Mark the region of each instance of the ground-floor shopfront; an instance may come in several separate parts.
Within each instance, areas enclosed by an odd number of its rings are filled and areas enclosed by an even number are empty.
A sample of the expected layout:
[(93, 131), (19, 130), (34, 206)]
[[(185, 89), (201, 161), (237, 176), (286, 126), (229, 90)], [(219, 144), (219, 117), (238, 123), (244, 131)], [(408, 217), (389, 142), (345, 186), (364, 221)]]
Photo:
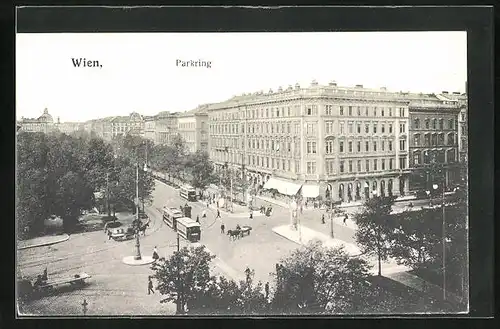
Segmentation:
[(457, 186), (461, 184), (461, 180), (464, 178), (461, 172), (462, 168), (458, 165), (455, 166), (451, 166), (444, 169), (444, 172), (434, 172), (428, 168), (423, 167), (414, 169), (410, 176), (410, 191), (418, 191), (423, 190), (432, 191), (435, 185), (442, 186), (443, 182), (445, 190), (451, 190)]
[(366, 176), (346, 177), (334, 180), (306, 181), (292, 180), (280, 177), (276, 177), (268, 173), (252, 172), (247, 172), (249, 182), (255, 186), (257, 190), (274, 190), (284, 199), (301, 198), (305, 200), (310, 200), (320, 198), (324, 200), (347, 202), (351, 202), (365, 200), (374, 196), (404, 196), (409, 194), (410, 189), (409, 174), (396, 174), (377, 177), (371, 176)]

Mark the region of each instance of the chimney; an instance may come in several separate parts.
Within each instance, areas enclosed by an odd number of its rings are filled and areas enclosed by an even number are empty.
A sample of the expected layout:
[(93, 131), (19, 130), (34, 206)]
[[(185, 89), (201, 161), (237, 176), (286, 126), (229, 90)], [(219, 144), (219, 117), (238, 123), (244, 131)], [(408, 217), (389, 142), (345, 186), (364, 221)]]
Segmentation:
[(268, 93), (271, 94), (273, 93), (273, 90), (270, 88)]
[(60, 124), (60, 117), (57, 118), (57, 123)]
[(359, 88), (363, 88), (363, 86), (364, 85), (358, 84), (354, 87)]
[(337, 85), (336, 81), (333, 80), (329, 82), (329, 85), (332, 86), (337, 86)]
[(448, 91), (442, 91), (442, 94), (448, 94)]

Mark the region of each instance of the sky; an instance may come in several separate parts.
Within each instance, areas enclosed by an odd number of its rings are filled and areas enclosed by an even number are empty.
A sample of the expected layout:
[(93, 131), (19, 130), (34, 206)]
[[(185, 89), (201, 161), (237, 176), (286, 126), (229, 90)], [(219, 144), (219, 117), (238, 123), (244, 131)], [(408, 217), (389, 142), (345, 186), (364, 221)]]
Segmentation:
[[(55, 120), (58, 116), (61, 121), (82, 121), (109, 116), (128, 115), (134, 111), (146, 115), (153, 115), (162, 111), (181, 112), (193, 109), (201, 104), (219, 102), (240, 94), (273, 90), (298, 83), (303, 87), (309, 86), (314, 78), (320, 85), (335, 80), (339, 86), (353, 86), (359, 83), (368, 88), (385, 87), (389, 90), (430, 93), (443, 91), (464, 92), (467, 78), (467, 61), (466, 32), (306, 32), (298, 33), (91, 33), (16, 34), (16, 116), (34, 118), (40, 116), (46, 107)], [(211, 61), (211, 68), (177, 66), (177, 61)], [(75, 67), (73, 61), (82, 58), (99, 62), (99, 67)]]

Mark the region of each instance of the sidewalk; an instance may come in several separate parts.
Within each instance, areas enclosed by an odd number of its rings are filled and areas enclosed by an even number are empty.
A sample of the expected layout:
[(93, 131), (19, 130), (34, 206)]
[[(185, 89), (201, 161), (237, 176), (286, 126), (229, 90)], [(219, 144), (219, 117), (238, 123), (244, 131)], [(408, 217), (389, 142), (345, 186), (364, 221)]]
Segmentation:
[[(353, 257), (362, 255), (361, 250), (355, 245), (336, 238), (332, 238), (327, 235), (308, 228), (302, 225), (298, 225), (298, 230), (296, 231), (291, 228), (290, 225), (284, 225), (282, 226), (274, 227), (272, 230), (277, 234), (298, 244), (302, 245), (306, 245), (309, 241), (316, 240), (323, 242), (323, 245), (327, 247), (338, 247), (343, 246), (346, 252)], [(399, 265), (394, 261), (390, 260), (382, 263), (382, 274), (386, 275), (388, 274), (406, 271), (409, 269), (405, 266)], [(372, 266), (370, 273), (374, 275), (378, 274), (378, 262), (376, 257), (364, 257)]]
[[(213, 204), (209, 204), (209, 209), (216, 211), (219, 210), (221, 214), (230, 217), (249, 217), (250, 211), (247, 207), (242, 206), (235, 204), (233, 204), (233, 206), (234, 212), (231, 212), (225, 209), (225, 207), (219, 208), (217, 208), (216, 204), (211, 203)], [(255, 210), (253, 212), (252, 210), (253, 216), (254, 217), (263, 216), (265, 215), (259, 212), (261, 211)], [(204, 201), (198, 201), (198, 202), (206, 208), (206, 202)]]
[(18, 244), (18, 250), (21, 250), (30, 248), (46, 246), (55, 244), (63, 242), (68, 240), (70, 235), (64, 234), (60, 235), (52, 236), (47, 236), (39, 237), (27, 240), (18, 241), (17, 246)]
[[(391, 279), (407, 286), (416, 290), (427, 294), (432, 296), (438, 300), (442, 299), (443, 295), (443, 289), (440, 287), (422, 279), (422, 278), (404, 271), (400, 272), (391, 273), (385, 276)], [(452, 301), (453, 303), (458, 304), (462, 303), (462, 299), (453, 293), (448, 291), (446, 293), (446, 297), (448, 301)]]

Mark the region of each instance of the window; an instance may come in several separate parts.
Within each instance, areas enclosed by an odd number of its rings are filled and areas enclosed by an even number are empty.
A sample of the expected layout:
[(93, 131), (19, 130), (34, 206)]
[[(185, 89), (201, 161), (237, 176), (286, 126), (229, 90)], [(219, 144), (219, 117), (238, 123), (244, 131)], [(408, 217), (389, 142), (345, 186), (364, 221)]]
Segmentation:
[(433, 119), (432, 129), (437, 129), (437, 119)]
[(389, 124), (389, 128), (388, 126), (389, 130), (389, 132), (391, 135), (393, 131), (392, 128), (392, 124)]
[(308, 135), (315, 135), (317, 134), (316, 123), (307, 123), (306, 128), (307, 129), (306, 132)]
[(369, 150), (369, 143), (367, 140), (365, 143), (365, 151), (368, 152)]
[(377, 143), (375, 140), (373, 143), (373, 151), (376, 152), (377, 150)]
[(453, 129), (453, 119), (449, 119), (448, 122), (448, 129), (451, 129), (449, 130)]
[(400, 125), (400, 133), (405, 133), (405, 125), (406, 124), (402, 123)]
[(351, 169), (353, 169), (352, 162), (350, 159), (348, 163), (349, 165), (349, 172), (350, 172), (354, 171)]
[(373, 167), (374, 169), (372, 170), (377, 171), (378, 169), (378, 161), (379, 160), (375, 159), (373, 161)]
[(308, 106), (306, 111), (307, 115), (312, 115), (312, 108), (309, 106)]
[(419, 165), (420, 160), (419, 162), (419, 160), (420, 154), (416, 152), (414, 154), (414, 165)]
[(414, 137), (414, 145), (416, 146), (420, 146), (420, 136), (419, 134), (415, 134)]
[(344, 115), (344, 107), (342, 106), (340, 106), (340, 110), (338, 111), (340, 111), (340, 115)]
[(333, 149), (333, 141), (327, 141), (325, 142), (326, 150), (326, 154), (332, 154), (334, 152)]
[(366, 160), (365, 165), (365, 171), (368, 172), (370, 171), (370, 164), (369, 160)]
[(369, 106), (365, 107), (365, 116), (369, 116), (369, 107), (367, 107)]
[(465, 113), (461, 113), (461, 120), (464, 121), (465, 121)]
[(461, 134), (464, 135), (466, 134), (466, 128), (463, 124), (461, 127)]
[(360, 134), (361, 132), (361, 123), (357, 123), (357, 133)]
[(377, 132), (377, 125), (375, 122), (373, 125), (373, 133), (376, 134)]
[(385, 124), (381, 124), (381, 133), (385, 133)]
[(300, 161), (295, 161), (295, 172), (298, 173), (300, 172)]
[(389, 159), (389, 170), (392, 170), (393, 168), (393, 159), (391, 159), (393, 158)]
[(326, 105), (325, 108), (325, 115), (332, 115), (332, 105)]
[(344, 134), (344, 123), (340, 123), (340, 134)]
[(415, 129), (419, 129), (420, 127), (420, 121), (417, 117), (414, 121), (414, 127)]
[(400, 149), (401, 151), (405, 151), (405, 149), (406, 143), (405, 145), (406, 140), (405, 139), (401, 139), (400, 142)]
[(385, 170), (385, 159), (381, 159), (381, 170)]
[(365, 124), (365, 133), (367, 133), (368, 135), (369, 131), (369, 124)]
[(361, 160), (358, 160), (357, 163), (357, 171), (360, 172), (361, 172)]
[(406, 169), (406, 157), (400, 157), (399, 162), (400, 160), (400, 169)]
[(392, 116), (392, 108), (389, 108), (389, 116)]
[(289, 123), (287, 123), (287, 133), (289, 133), (290, 135), (291, 131), (291, 124)]
[(375, 116), (376, 118), (377, 114), (377, 107), (374, 107), (373, 112), (373, 116)]
[(361, 116), (361, 109), (358, 105), (357, 110), (357, 115), (360, 116)]
[(316, 142), (307, 142), (307, 154), (314, 154), (318, 153), (316, 151)]
[(361, 143), (359, 140), (357, 143), (357, 152), (361, 152)]
[(353, 123), (349, 123), (348, 126), (348, 130), (349, 134), (352, 134), (353, 132)]
[(428, 129), (429, 129), (430, 120), (429, 119), (425, 119), (425, 128)]
[(444, 129), (444, 124), (443, 119), (439, 119), (439, 129), (442, 130)]
[(344, 152), (344, 143), (345, 142), (341, 141), (339, 143), (339, 152), (342, 153)]
[(388, 150), (391, 151), (393, 150), (393, 142), (392, 141), (388, 141)]
[(352, 106), (349, 106), (348, 109), (348, 115), (351, 116), (352, 116)]
[(329, 134), (333, 133), (333, 128), (332, 130), (333, 124), (333, 122), (331, 121), (326, 121), (325, 124), (325, 131), (328, 135)]
[(383, 118), (384, 114), (384, 108), (381, 108), (381, 115)]
[(382, 140), (381, 143), (381, 150), (384, 151), (385, 151), (385, 140)]
[(340, 168), (340, 173), (344, 173), (344, 161), (340, 161), (340, 167), (339, 170)]

